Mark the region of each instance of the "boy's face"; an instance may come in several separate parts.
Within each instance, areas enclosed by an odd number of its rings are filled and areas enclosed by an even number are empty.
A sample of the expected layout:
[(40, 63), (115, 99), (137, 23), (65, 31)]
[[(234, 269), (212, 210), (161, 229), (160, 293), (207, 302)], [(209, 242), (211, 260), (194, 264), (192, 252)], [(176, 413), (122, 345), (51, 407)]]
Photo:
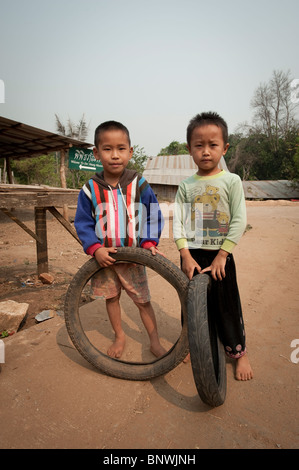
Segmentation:
[(93, 152), (96, 159), (101, 161), (103, 167), (105, 180), (109, 183), (116, 184), (127, 165), (133, 153), (133, 148), (130, 146), (127, 134), (123, 130), (114, 129), (101, 132), (99, 140), (98, 146), (93, 148)]
[(221, 128), (213, 124), (209, 124), (196, 127), (192, 133), (190, 145), (188, 148), (189, 152), (198, 168), (198, 174), (202, 176), (208, 176), (219, 173), (220, 171), (218, 164), (222, 156), (226, 154), (229, 144), (224, 144), (223, 136)]

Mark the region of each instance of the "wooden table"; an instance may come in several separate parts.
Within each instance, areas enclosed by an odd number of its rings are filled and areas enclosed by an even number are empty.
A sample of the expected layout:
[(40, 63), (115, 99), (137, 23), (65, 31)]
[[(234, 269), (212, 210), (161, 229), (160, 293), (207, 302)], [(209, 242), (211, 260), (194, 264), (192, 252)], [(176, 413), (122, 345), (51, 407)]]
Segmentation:
[[(51, 213), (76, 240), (82, 245), (75, 230), (69, 221), (64, 218), (56, 207), (62, 207), (65, 205), (77, 205), (79, 190), (58, 188), (46, 186), (35, 186), (7, 184), (0, 184), (0, 210), (5, 214), (31, 236), (35, 239), (36, 243), (37, 263), (37, 274), (48, 273), (48, 257), (47, 238), (46, 215), (47, 210)], [(35, 233), (13, 214), (13, 209), (20, 209), (27, 207), (34, 207), (35, 219)]]

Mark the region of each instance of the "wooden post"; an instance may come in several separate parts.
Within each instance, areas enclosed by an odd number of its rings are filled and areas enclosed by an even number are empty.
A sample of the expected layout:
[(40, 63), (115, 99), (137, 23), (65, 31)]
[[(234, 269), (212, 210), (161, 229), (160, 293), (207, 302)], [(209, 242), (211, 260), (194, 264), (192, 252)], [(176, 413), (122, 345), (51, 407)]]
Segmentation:
[(9, 157), (6, 157), (6, 168), (8, 179), (8, 183), (11, 184), (13, 183), (12, 173), (11, 168), (10, 161)]
[[(67, 188), (65, 172), (65, 150), (61, 148), (60, 153), (61, 158), (60, 165), (60, 173), (61, 187), (63, 188)], [(63, 206), (63, 215), (65, 219), (69, 221), (68, 208), (68, 207), (65, 203)]]
[(36, 235), (40, 241), (36, 241), (37, 257), (37, 264), (38, 276), (42, 273), (48, 273), (48, 260), (47, 239), (46, 216), (46, 208), (42, 207), (35, 207), (35, 231)]
[(0, 210), (10, 218), (32, 237), (38, 242), (41, 242), (34, 232), (30, 229), (21, 221), (11, 212), (8, 209), (4, 208), (0, 208)]

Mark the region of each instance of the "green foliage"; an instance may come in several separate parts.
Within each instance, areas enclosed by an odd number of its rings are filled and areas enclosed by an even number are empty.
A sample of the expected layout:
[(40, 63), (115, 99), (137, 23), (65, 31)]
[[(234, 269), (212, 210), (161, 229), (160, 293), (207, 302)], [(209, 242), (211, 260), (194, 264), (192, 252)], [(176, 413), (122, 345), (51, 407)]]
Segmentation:
[(299, 133), (296, 138), (296, 142), (295, 147), (296, 150), (294, 156), (294, 171), (295, 173), (293, 179), (296, 183), (299, 183)]
[[(50, 154), (48, 155), (29, 158), (21, 160), (12, 160), (11, 164), (15, 180), (19, 184), (23, 184), (34, 185), (32, 184), (45, 185), (55, 187), (61, 187), (60, 174), (60, 155), (58, 151), (57, 153)], [(68, 188), (81, 188), (82, 186), (94, 173), (93, 171), (89, 172), (80, 170), (72, 170), (66, 167), (66, 179)]]
[(129, 169), (135, 169), (138, 173), (142, 174), (145, 168), (146, 162), (148, 156), (146, 155), (143, 147), (139, 147), (139, 145), (134, 145), (133, 148), (133, 155), (127, 167)]
[(232, 144), (229, 149), (226, 156), (226, 162), (229, 170), (238, 174), (243, 180), (272, 180), (285, 179), (289, 180), (298, 179), (299, 161), (299, 156), (297, 161), (295, 156), (296, 148), (296, 139), (298, 140), (295, 131), (289, 133), (285, 138), (279, 138), (277, 144), (277, 150), (274, 151), (269, 138), (264, 134), (256, 133), (252, 132), (248, 135), (230, 135), (229, 140)]
[(80, 189), (86, 182), (88, 180), (94, 175), (94, 171), (87, 171), (71, 169), (67, 168), (66, 171), (66, 177), (67, 187), (69, 188), (76, 189)]
[(16, 160), (11, 160), (11, 166), (14, 173), (15, 178), (19, 184), (42, 184), (46, 185), (60, 187), (59, 166), (59, 161), (58, 157), (54, 153), (49, 155), (41, 156)]
[(253, 99), (251, 101), (251, 106), (254, 112), (254, 115), (252, 128), (266, 135), (269, 140), (272, 152), (278, 152), (280, 145), (280, 139), (285, 139), (288, 135), (296, 127), (295, 112), (296, 104), (291, 101), (291, 85), (292, 79), (289, 71), (285, 72), (278, 70), (274, 70), (271, 79), (266, 83), (260, 84), (254, 93)]
[(227, 165), (230, 171), (237, 173), (243, 179), (273, 180), (284, 179), (298, 181), (299, 176), (298, 136), (299, 124), (295, 117), (295, 104), (291, 102), (290, 73), (285, 73), (281, 71), (274, 71), (272, 76), (268, 83), (260, 85), (255, 92), (251, 104), (254, 111), (254, 117), (252, 125), (240, 126), (244, 132), (229, 136), (230, 147), (226, 156)]
[(186, 143), (180, 143), (177, 141), (173, 141), (166, 147), (161, 149), (158, 155), (178, 155), (189, 154), (188, 148)]

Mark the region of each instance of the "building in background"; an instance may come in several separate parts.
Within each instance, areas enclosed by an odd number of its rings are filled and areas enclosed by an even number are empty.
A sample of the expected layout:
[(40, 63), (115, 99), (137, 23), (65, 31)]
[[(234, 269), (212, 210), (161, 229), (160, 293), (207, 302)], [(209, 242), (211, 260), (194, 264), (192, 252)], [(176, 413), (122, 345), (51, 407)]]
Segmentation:
[[(149, 157), (144, 171), (143, 175), (151, 186), (158, 199), (173, 202), (180, 182), (188, 177), (193, 175), (197, 171), (197, 167), (190, 155), (173, 155), (169, 156), (157, 156)], [(290, 200), (295, 199), (299, 199), (299, 187), (292, 182), (287, 180), (266, 181), (250, 180), (248, 181), (243, 181), (244, 194), (246, 199), (261, 200), (274, 199), (272, 200), (286, 199)], [(223, 156), (218, 166), (222, 169), (229, 171)]]
[[(180, 182), (188, 177), (193, 175), (197, 171), (197, 167), (194, 162), (192, 157), (187, 154), (185, 155), (155, 156), (148, 158), (146, 166), (143, 175), (148, 182), (159, 199), (173, 202)], [(223, 157), (222, 158), (219, 165), (221, 169), (227, 170), (227, 167)]]

